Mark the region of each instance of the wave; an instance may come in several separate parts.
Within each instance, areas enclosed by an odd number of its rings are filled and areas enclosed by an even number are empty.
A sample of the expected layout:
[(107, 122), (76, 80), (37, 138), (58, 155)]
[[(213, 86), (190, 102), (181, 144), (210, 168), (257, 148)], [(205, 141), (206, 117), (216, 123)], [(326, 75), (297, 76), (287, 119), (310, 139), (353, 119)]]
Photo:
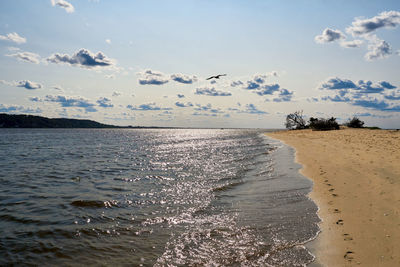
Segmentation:
[(106, 207), (110, 208), (118, 205), (118, 202), (114, 200), (108, 201), (90, 200), (75, 200), (70, 203), (72, 206), (86, 208), (102, 208)]
[(239, 185), (244, 184), (243, 180), (238, 182), (234, 182), (234, 183), (227, 184), (217, 187), (211, 190), (214, 192), (222, 192), (227, 191)]

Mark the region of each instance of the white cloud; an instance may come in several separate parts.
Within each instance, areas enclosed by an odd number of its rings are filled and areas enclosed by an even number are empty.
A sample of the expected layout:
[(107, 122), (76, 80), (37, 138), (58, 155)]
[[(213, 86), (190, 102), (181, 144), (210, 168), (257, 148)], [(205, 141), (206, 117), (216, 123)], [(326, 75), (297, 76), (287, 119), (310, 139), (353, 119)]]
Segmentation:
[(370, 39), (370, 42), (368, 46), (368, 51), (366, 55), (365, 56), (366, 60), (371, 61), (377, 59), (382, 59), (388, 57), (392, 52), (391, 46), (385, 41), (380, 39), (375, 36), (374, 37)]
[(212, 88), (204, 87), (202, 88), (197, 88), (195, 92), (195, 94), (199, 95), (216, 96), (230, 96), (233, 95), (229, 92), (226, 92), (218, 90), (216, 90), (213, 86)]
[(179, 73), (175, 74), (172, 74), (171, 77), (172, 80), (177, 82), (187, 84), (191, 84), (197, 81), (197, 77), (195, 76), (191, 76)]
[(57, 96), (51, 95), (46, 95), (45, 99), (41, 99), (37, 97), (31, 97), (30, 100), (34, 102), (52, 102), (57, 103), (61, 105), (61, 107), (74, 107), (83, 108), (87, 112), (94, 112), (98, 111), (94, 108), (95, 104), (91, 103), (89, 100), (79, 96), (73, 96), (55, 95)]
[(243, 85), (243, 82), (239, 80), (238, 81), (234, 81), (230, 83), (232, 84), (229, 86), (234, 87), (235, 87)]
[(33, 113), (37, 114), (38, 113), (42, 113), (42, 111), (40, 108), (36, 108), (26, 107), (14, 105), (6, 105), (0, 104), (0, 112), (13, 113)]
[(26, 43), (26, 38), (22, 37), (15, 32), (11, 33), (8, 33), (8, 34), (4, 36), (5, 35), (0, 35), (0, 40), (4, 40), (13, 42), (19, 44)]
[(272, 100), (275, 102), (287, 102), (291, 101), (292, 98), (294, 93), (293, 91), (290, 91), (286, 89), (283, 88), (279, 90), (279, 92), (278, 97), (277, 97)]
[(111, 103), (111, 99), (105, 97), (101, 97), (95, 102), (101, 107), (106, 108), (111, 108), (115, 106)]
[(386, 81), (373, 82), (368, 80), (367, 81), (361, 80), (354, 82), (350, 80), (335, 77), (329, 79), (321, 84), (319, 88), (322, 90), (328, 90), (336, 94), (332, 96), (325, 96), (321, 97), (321, 100), (335, 102), (344, 102), (355, 106), (389, 112), (400, 112), (400, 106), (398, 102), (400, 99), (400, 93), (396, 86)]
[(190, 102), (185, 103), (183, 102), (179, 102), (179, 101), (174, 104), (178, 107), (193, 107), (193, 104)]
[(75, 10), (72, 4), (64, 0), (51, 0), (51, 2), (52, 6), (56, 6), (56, 5), (64, 9), (68, 13), (73, 13)]
[[(254, 75), (250, 80), (244, 81), (239, 80), (231, 82), (230, 87), (239, 87), (246, 90), (250, 90), (251, 92), (255, 93), (260, 96), (265, 96), (269, 97), (274, 96), (276, 97), (272, 99), (275, 102), (288, 102), (292, 100), (294, 92), (283, 88), (277, 83), (271, 84), (266, 84), (267, 78), (273, 77), (277, 77), (278, 75), (276, 71), (265, 74), (258, 74)], [(268, 98), (266, 101), (270, 101)]]
[(47, 60), (52, 63), (57, 63), (55, 64), (64, 63), (69, 64), (73, 66), (78, 66), (84, 68), (90, 69), (97, 68), (106, 68), (115, 67), (115, 60), (107, 57), (106, 55), (101, 52), (97, 52), (97, 54), (95, 54), (90, 51), (86, 49), (81, 49), (71, 56), (65, 54), (61, 54), (57, 53), (50, 56)]
[(380, 28), (393, 28), (400, 24), (400, 12), (396, 11), (385, 11), (374, 17), (369, 19), (355, 18), (355, 21), (352, 22), (352, 26), (348, 27), (346, 31), (354, 36), (358, 36), (370, 33)]
[(153, 102), (153, 103), (142, 104), (138, 106), (129, 105), (125, 106), (129, 109), (139, 111), (150, 111), (167, 110), (171, 110), (171, 108), (165, 108), (155, 105), (157, 104)]
[[(373, 32), (381, 28), (396, 28), (400, 23), (400, 11), (385, 11), (374, 17), (366, 19), (362, 18), (356, 18), (352, 23), (352, 25), (346, 28), (346, 32), (355, 37), (360, 37), (366, 40), (368, 43), (367, 47), (368, 51), (365, 55), (364, 58), (368, 61), (385, 58), (392, 54), (392, 49), (389, 43), (384, 40), (378, 38)], [(315, 37), (315, 41), (321, 43), (326, 43), (341, 39), (339, 45), (345, 48), (358, 48), (363, 44), (363, 40), (357, 39), (350, 41), (345, 41), (346, 36), (338, 30), (332, 30), (328, 28), (324, 30), (323, 34)]]
[(195, 104), (196, 107), (194, 108), (195, 112), (191, 115), (196, 116), (218, 116), (218, 114), (222, 114), (226, 113), (219, 108), (215, 108), (209, 103), (205, 105), (197, 104)]
[(326, 28), (321, 35), (317, 35), (314, 39), (317, 43), (327, 43), (337, 41), (335, 40), (345, 39), (345, 35), (339, 30), (334, 30), (327, 28)]
[(42, 85), (38, 83), (34, 82), (28, 80), (16, 81), (9, 82), (4, 80), (0, 80), (0, 83), (11, 86), (22, 87), (29, 90), (39, 89), (42, 88)]
[(142, 77), (138, 79), (139, 84), (144, 85), (161, 85), (166, 83), (169, 81), (167, 77), (162, 73), (157, 71), (153, 71), (149, 69), (143, 72), (139, 72), (138, 75)]
[(22, 87), (29, 90), (39, 89), (42, 88), (42, 85), (38, 83), (27, 80), (25, 80), (17, 82), (16, 86), (18, 87)]
[(18, 53), (6, 55), (6, 56), (13, 57), (14, 57), (21, 61), (30, 62), (30, 63), (39, 64), (41, 59), (39, 55), (35, 53), (29, 52), (18, 52)]
[[(237, 108), (230, 108), (227, 110), (232, 111), (233, 111), (237, 113), (244, 113), (248, 114), (263, 115), (268, 114), (268, 112), (260, 110), (253, 104), (250, 103), (245, 105), (245, 109)], [(238, 102), (238, 106), (240, 107), (243, 106), (239, 103)]]
[(358, 48), (363, 44), (363, 40), (355, 39), (357, 40), (348, 41), (344, 41), (340, 42), (340, 46), (344, 47), (345, 48)]

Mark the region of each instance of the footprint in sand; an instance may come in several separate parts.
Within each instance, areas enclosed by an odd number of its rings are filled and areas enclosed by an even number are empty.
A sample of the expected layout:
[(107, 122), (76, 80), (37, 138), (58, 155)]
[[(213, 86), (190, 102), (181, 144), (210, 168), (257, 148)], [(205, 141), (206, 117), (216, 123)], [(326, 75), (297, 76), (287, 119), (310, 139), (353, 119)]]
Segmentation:
[(350, 241), (354, 239), (350, 236), (348, 235), (350, 234), (343, 234), (344, 238), (344, 241)]
[(338, 209), (334, 209), (334, 213), (340, 213), (340, 210)]
[(336, 189), (331, 188), (333, 189), (329, 189), (330, 192), (334, 191)]
[(344, 223), (342, 219), (340, 219), (335, 223), (338, 225), (343, 225)]
[(335, 194), (332, 194), (333, 197), (337, 197), (339, 195)]
[(349, 261), (353, 260), (354, 259), (353, 256), (354, 252), (350, 251), (347, 251), (345, 255), (344, 254), (344, 258), (348, 260)]

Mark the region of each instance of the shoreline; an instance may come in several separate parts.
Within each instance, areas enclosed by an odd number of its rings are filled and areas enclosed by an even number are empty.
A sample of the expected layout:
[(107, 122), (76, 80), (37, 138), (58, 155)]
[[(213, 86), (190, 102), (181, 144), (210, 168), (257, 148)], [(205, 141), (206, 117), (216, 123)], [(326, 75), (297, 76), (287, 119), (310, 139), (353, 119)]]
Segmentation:
[[(305, 240), (298, 245), (305, 247), (314, 258), (312, 262), (309, 263), (305, 266), (315, 267), (319, 267), (323, 266), (318, 260), (316, 256), (316, 246), (315, 244), (321, 232), (321, 228), (320, 227), (323, 220), (320, 216), (319, 211), (320, 213), (320, 208), (318, 204), (310, 195), (312, 192), (314, 186), (314, 182), (311, 178), (304, 175), (302, 171), (304, 167), (297, 159), (297, 152), (296, 148), (288, 144), (282, 140), (277, 138), (270, 135), (272, 133), (276, 133), (277, 132), (269, 132), (265, 133), (266, 136), (278, 144), (273, 145), (281, 145), (288, 148), (292, 150), (291, 163), (293, 163), (295, 167), (293, 171), (297, 172), (297, 175), (303, 177), (301, 178), (306, 179), (312, 183), (310, 192), (306, 195), (308, 199), (314, 203), (317, 208), (316, 214), (319, 220), (318, 225), (319, 229), (314, 236), (307, 240)], [(284, 168), (287, 169), (287, 166)], [(277, 148), (280, 149), (282, 148)]]
[(285, 131), (266, 133), (269, 137), (279, 140), (295, 149), (295, 161), (303, 166), (300, 173), (312, 180), (314, 184), (313, 189), (309, 196), (318, 206), (318, 215), (321, 219), (320, 227), (321, 231), (316, 239), (305, 245), (317, 259), (311, 266), (396, 266), (400, 265), (400, 235), (400, 165), (395, 163), (400, 161), (400, 132), (388, 130), (344, 129), (335, 131), (313, 131), (309, 130)]
[(308, 245), (316, 240), (319, 235), (321, 231), (319, 226), (319, 222), (321, 219), (318, 215), (319, 208), (315, 201), (310, 197), (310, 193), (312, 192), (313, 182), (310, 178), (306, 176), (301, 173), (302, 165), (297, 161), (296, 156), (297, 153), (295, 148), (276, 138), (267, 135), (267, 139), (268, 137), (270, 144), (278, 148), (272, 154), (275, 163), (274, 168), (274, 172), (285, 177), (291, 177), (292, 181), (302, 181), (303, 185), (309, 186), (308, 192), (304, 195), (307, 199), (315, 208), (313, 215), (315, 215), (313, 222), (317, 228), (314, 235), (308, 237), (307, 239), (299, 240), (298, 246), (304, 247), (313, 257), (312, 261), (306, 264), (306, 266), (312, 266), (316, 267), (319, 265), (315, 265), (316, 258), (313, 249)]

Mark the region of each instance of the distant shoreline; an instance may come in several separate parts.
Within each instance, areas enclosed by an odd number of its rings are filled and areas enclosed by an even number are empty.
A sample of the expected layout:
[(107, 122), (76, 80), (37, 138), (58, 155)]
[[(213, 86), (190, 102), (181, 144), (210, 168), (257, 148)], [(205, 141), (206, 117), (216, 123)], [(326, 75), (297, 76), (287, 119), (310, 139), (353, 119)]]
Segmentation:
[(181, 129), (181, 127), (169, 127), (147, 126), (120, 126), (104, 124), (92, 120), (80, 119), (58, 118), (50, 118), (39, 116), (20, 114), (10, 114), (0, 113), (0, 128), (44, 128), (48, 129), (61, 128), (71, 128), (78, 129), (82, 128), (99, 129)]
[(104, 124), (100, 123), (90, 120), (72, 119), (60, 118), (48, 118), (40, 116), (28, 115), (18, 115), (1, 113), (0, 116), (0, 128), (122, 128), (118, 126)]
[(21, 114), (12, 114), (0, 113), (0, 129), (5, 128), (23, 128), (27, 129), (32, 128), (55, 129), (55, 128), (62, 129), (60, 128), (77, 129), (85, 128), (92, 129), (222, 129), (241, 129), (264, 130), (268, 131), (279, 130), (279, 129), (251, 128), (232, 128), (220, 127), (210, 128), (188, 127), (159, 126), (122, 126), (103, 124), (92, 120), (80, 119), (58, 118), (49, 118), (40, 116)]
[(310, 196), (317, 204), (320, 209), (318, 213), (322, 220), (320, 226), (322, 231), (315, 241), (311, 242), (311, 249), (316, 258), (316, 263), (325, 266), (400, 266), (400, 260), (400, 194), (400, 132), (393, 130), (345, 129), (333, 131), (316, 131), (306, 130), (273, 132), (266, 135), (282, 141), (296, 149), (296, 160), (303, 165), (302, 173), (313, 180), (314, 186)]

